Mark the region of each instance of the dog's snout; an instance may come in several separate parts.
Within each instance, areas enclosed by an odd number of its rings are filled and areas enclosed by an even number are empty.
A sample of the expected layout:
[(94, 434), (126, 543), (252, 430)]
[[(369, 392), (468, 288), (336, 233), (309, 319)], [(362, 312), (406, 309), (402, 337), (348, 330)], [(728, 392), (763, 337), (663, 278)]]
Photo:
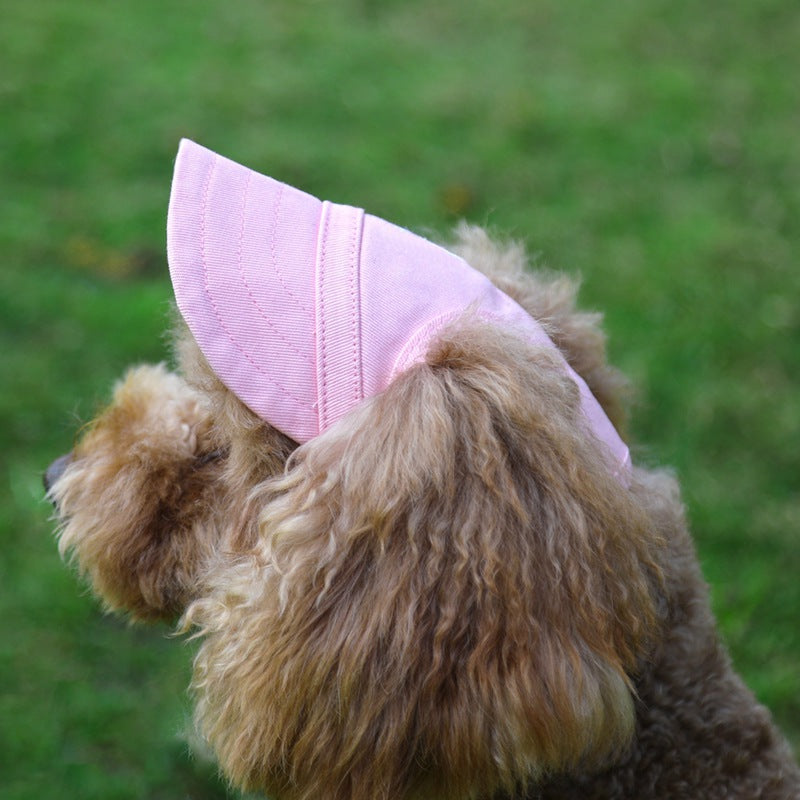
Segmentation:
[(43, 480), (45, 491), (49, 494), (54, 485), (64, 472), (72, 460), (72, 454), (70, 453), (61, 456), (51, 463), (44, 473)]

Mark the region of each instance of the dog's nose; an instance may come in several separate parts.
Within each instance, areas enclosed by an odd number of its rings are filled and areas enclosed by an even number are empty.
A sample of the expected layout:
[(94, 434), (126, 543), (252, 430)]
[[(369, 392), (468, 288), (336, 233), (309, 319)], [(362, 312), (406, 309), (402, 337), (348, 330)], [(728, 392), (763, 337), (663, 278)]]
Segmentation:
[(51, 489), (64, 472), (72, 460), (72, 453), (61, 456), (51, 463), (44, 473), (43, 480), (45, 491), (49, 494)]

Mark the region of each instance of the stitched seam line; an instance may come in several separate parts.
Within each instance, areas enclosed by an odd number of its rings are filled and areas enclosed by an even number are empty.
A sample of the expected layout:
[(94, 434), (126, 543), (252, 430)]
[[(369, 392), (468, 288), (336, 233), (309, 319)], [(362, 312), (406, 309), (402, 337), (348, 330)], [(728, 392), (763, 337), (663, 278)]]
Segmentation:
[[(238, 240), (237, 257), (237, 266), (240, 279), (246, 290), (248, 296), (259, 317), (263, 320), (274, 334), (302, 361), (313, 366), (313, 360), (304, 355), (288, 337), (284, 334), (280, 330), (267, 315), (258, 301), (252, 288), (248, 282), (244, 271), (243, 260), (243, 249), (246, 214), (253, 172), (249, 171), (242, 204), (241, 223)], [(291, 293), (281, 279), (281, 284), (286, 292), (291, 296)], [(280, 202), (280, 193), (273, 207)], [(274, 249), (274, 235), (273, 238), (273, 251)]]
[(319, 431), (324, 430), (327, 426), (328, 405), (326, 318), (325, 298), (326, 294), (325, 275), (330, 212), (326, 203), (323, 207), (324, 220), (319, 258), (319, 273), (318, 277), (319, 295), (318, 304), (319, 310), (320, 361), (321, 377), (319, 389), (320, 394), (319, 401)]
[(303, 408), (312, 409), (311, 405), (295, 396), (284, 387), (275, 381), (255, 362), (250, 354), (236, 341), (224, 322), (218, 307), (211, 294), (209, 283), (209, 272), (207, 258), (207, 231), (206, 226), (208, 207), (208, 198), (213, 177), (217, 167), (219, 157), (215, 156), (209, 169), (202, 197), (200, 230), (201, 238), (201, 258), (203, 271), (204, 291), (207, 298), (221, 329), (231, 344), (248, 362), (255, 370), (277, 389)]
[(359, 283), (358, 235), (361, 228), (360, 223), (362, 219), (361, 215), (357, 213), (351, 230), (349, 255), (350, 265), (349, 285), (351, 304), (351, 327), (353, 347), (352, 354), (353, 382), (353, 400), (357, 403), (363, 399), (363, 379), (361, 359), (361, 347), (359, 325), (360, 310), (358, 293)]
[(274, 271), (283, 289), (301, 311), (305, 313), (308, 318), (309, 322), (313, 322), (313, 310), (303, 303), (292, 290), (288, 286), (278, 265), (276, 242), (276, 237), (279, 219), (285, 187), (285, 184), (280, 184), (278, 194), (273, 205), (272, 222), (272, 227), (270, 239), (271, 247), (271, 263)]

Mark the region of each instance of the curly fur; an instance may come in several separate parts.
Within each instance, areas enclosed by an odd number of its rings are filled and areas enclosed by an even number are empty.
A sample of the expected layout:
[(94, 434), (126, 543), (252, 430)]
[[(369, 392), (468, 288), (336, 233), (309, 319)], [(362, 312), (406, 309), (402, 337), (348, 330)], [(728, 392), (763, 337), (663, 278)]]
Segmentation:
[(616, 487), (601, 453), (581, 425), (577, 391), (547, 352), (533, 350), (510, 336), (474, 323), (443, 336), (426, 360), (340, 426), (296, 451), (287, 476), (270, 484), (261, 515), (261, 543), (251, 564), (218, 576), (219, 590), (189, 610), (189, 618), (202, 624), (207, 638), (198, 660), (198, 688), (202, 689), (201, 719), (227, 771), (240, 783), (303, 799), (322, 796), (315, 774), (341, 796), (399, 797), (422, 787), (432, 796), (458, 797), (502, 786), (511, 789), (521, 777), (604, 757), (627, 742), (634, 722), (628, 675), (651, 635), (655, 617), (651, 599), (656, 543), (646, 514)]
[[(256, 417), (216, 379), (185, 328), (178, 326), (176, 350), (183, 378), (160, 367), (139, 367), (117, 388), (112, 404), (89, 429), (51, 493), (59, 508), (61, 550), (72, 555), (106, 605), (145, 620), (183, 615), (182, 627), (204, 638), (194, 668), (198, 724), (232, 783), (288, 800), (394, 798), (490, 798), (501, 794), (538, 800), (557, 798), (798, 798), (800, 778), (784, 740), (735, 674), (718, 639), (675, 482), (668, 474), (635, 469), (628, 486), (611, 477), (603, 452), (582, 424), (577, 391), (549, 351), (533, 347), (501, 329), (466, 315), (434, 340), (424, 361), (322, 435), (300, 447)], [(455, 249), (540, 320), (618, 426), (625, 422), (624, 381), (606, 363), (599, 316), (575, 310), (575, 284), (559, 276), (528, 273), (521, 248), (497, 246), (479, 229), (461, 228)]]
[(196, 572), (195, 566), (217, 550), (217, 538), (212, 519), (224, 498), (215, 488), (218, 484), (216, 464), (198, 462), (197, 455), (211, 447), (214, 434), (212, 420), (202, 396), (190, 390), (182, 380), (159, 366), (134, 368), (116, 388), (111, 406), (91, 425), (74, 451), (72, 463), (51, 492), (61, 514), (59, 544), (62, 554), (70, 552), (108, 608), (127, 611), (135, 618), (144, 620), (175, 616), (185, 607)]

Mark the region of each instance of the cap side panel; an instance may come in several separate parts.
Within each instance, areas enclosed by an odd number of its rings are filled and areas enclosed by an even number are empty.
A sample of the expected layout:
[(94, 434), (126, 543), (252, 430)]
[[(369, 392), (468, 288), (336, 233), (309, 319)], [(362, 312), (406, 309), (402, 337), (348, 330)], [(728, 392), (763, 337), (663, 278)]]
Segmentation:
[(427, 349), (420, 340), (429, 326), (437, 327), (434, 322), (459, 316), (472, 307), (483, 306), (495, 289), (485, 276), (473, 269), (458, 256), (406, 230), (371, 215), (365, 215), (361, 264), (364, 383), (364, 394), (369, 396), (385, 389), (393, 378), (400, 363), (414, 363), (407, 358), (410, 340), (415, 339), (414, 347)]

